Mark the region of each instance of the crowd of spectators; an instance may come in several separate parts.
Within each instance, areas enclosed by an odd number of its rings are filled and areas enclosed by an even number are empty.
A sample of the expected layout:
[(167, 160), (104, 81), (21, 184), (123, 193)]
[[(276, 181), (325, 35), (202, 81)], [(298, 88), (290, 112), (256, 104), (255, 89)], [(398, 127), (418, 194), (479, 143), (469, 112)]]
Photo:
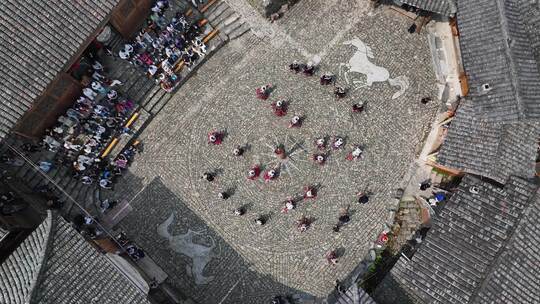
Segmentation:
[(139, 32), (134, 41), (123, 46), (118, 53), (119, 57), (144, 69), (148, 76), (160, 84), (163, 89), (167, 91), (171, 91), (180, 79), (175, 71), (175, 67), (182, 62), (189, 70), (196, 63), (198, 59), (205, 56), (206, 51), (206, 47), (201, 36), (201, 30), (199, 26), (196, 22), (190, 22), (182, 12), (176, 12), (169, 22), (166, 17), (166, 15), (170, 9), (169, 1), (156, 1), (152, 9), (152, 13), (148, 18), (146, 22), (146, 26)]
[[(46, 173), (56, 166), (67, 166), (72, 169), (73, 177), (78, 178), (84, 184), (98, 183), (102, 188), (111, 189), (116, 176), (121, 175), (121, 171), (125, 168), (127, 162), (126, 155), (120, 155), (121, 160), (116, 159), (109, 161), (100, 157), (113, 137), (130, 132), (128, 128), (124, 127), (135, 108), (135, 102), (115, 89), (123, 84), (119, 81), (109, 79), (106, 75), (104, 66), (96, 58), (83, 58), (81, 61), (89, 61), (88, 68), (84, 72), (89, 84), (83, 89), (82, 94), (75, 102), (73, 106), (67, 110), (65, 114), (59, 117), (55, 126), (47, 130), (43, 140), (43, 147), (56, 154), (54, 161), (39, 161), (39, 168)], [(132, 156), (128, 151), (128, 159)]]

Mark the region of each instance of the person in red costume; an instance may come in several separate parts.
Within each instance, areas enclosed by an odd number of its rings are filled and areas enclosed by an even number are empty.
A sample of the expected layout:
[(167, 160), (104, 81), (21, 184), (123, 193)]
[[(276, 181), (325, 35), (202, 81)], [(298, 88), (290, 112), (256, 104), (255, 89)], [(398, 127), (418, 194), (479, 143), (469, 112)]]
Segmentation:
[(266, 171), (263, 176), (265, 182), (269, 182), (274, 179), (277, 178), (277, 174), (276, 170), (272, 169)]
[(277, 101), (276, 101), (271, 104), (274, 114), (279, 117), (284, 116), (287, 114), (287, 104), (285, 100), (279, 100)]
[(208, 133), (208, 143), (211, 144), (215, 145), (219, 145), (222, 143), (223, 137), (223, 133), (220, 132), (216, 130), (214, 130)]
[(264, 85), (256, 89), (256, 94), (257, 98), (262, 99), (264, 100), (268, 98), (270, 94), (271, 84), (266, 84), (268, 85)]
[(261, 171), (260, 166), (256, 165), (255, 165), (248, 171), (248, 175), (247, 178), (251, 180), (254, 180), (258, 178), (260, 174)]

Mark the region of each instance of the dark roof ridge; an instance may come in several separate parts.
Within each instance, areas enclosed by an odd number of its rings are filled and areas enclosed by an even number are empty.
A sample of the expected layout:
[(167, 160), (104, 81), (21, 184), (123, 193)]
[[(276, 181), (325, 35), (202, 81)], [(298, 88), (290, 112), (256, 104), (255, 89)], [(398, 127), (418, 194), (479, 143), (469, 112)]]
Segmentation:
[(518, 75), (516, 68), (516, 64), (513, 57), (511, 49), (511, 43), (512, 39), (509, 33), (509, 24), (507, 19), (505, 6), (503, 2), (507, 0), (495, 0), (498, 10), (500, 16), (500, 20), (501, 32), (503, 36), (504, 40), (504, 49), (509, 65), (509, 70), (511, 77), (511, 83), (516, 100), (518, 110), (517, 114), (520, 121), (523, 117), (523, 112), (524, 110), (522, 98), (519, 90)]
[(29, 303), (33, 303), (38, 290), (38, 288), (41, 284), (43, 276), (46, 270), (46, 262), (51, 250), (54, 237), (53, 233), (57, 224), (57, 220), (55, 220), (55, 216), (51, 210), (47, 210), (47, 216), (44, 220), (44, 222), (47, 221), (48, 227), (47, 225), (46, 243), (45, 247), (40, 257), (40, 264), (39, 269), (30, 287), (30, 292), (28, 298)]

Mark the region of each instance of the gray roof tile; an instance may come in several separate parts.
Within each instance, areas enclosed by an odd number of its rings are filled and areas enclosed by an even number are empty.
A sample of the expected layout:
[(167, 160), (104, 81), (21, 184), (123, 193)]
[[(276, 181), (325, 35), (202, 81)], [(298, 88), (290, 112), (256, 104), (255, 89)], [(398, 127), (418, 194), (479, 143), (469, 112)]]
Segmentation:
[(492, 272), (487, 278), (481, 290), (475, 300), (475, 303), (485, 304), (492, 303), (540, 303), (540, 247), (540, 237), (537, 232), (540, 231), (540, 191), (538, 191), (535, 200), (531, 201), (531, 206), (526, 210), (517, 230), (510, 242), (506, 245), (506, 249), (500, 256)]
[[(409, 302), (418, 303), (535, 303), (534, 299), (538, 300), (538, 280), (519, 280), (523, 277), (538, 278), (538, 272), (539, 250), (535, 228), (540, 228), (538, 218), (540, 210), (538, 196), (534, 199), (536, 185), (518, 177), (511, 177), (504, 188), (499, 188), (474, 176), (466, 175), (458, 188), (438, 217), (434, 219), (433, 226), (422, 244), (409, 262), (401, 257), (375, 293), (375, 300), (379, 303), (391, 303), (385, 291), (392, 289), (391, 295), (399, 289)], [(473, 185), (479, 189), (478, 193), (473, 193), (469, 190)], [(524, 299), (533, 299), (533, 301), (520, 301)]]
[(457, 7), (456, 0), (399, 0), (403, 3), (405, 3), (421, 9), (427, 11), (437, 13), (446, 16), (454, 16), (457, 11)]
[[(523, 19), (523, 15), (530, 7), (532, 1), (510, 0), (459, 0), (457, 17), (460, 34), (460, 42), (463, 65), (468, 76), (470, 91), (468, 96), (473, 104), (478, 118), (491, 122), (515, 122), (522, 119), (533, 120), (540, 118), (540, 75), (527, 27)], [(481, 88), (485, 84), (489, 84), (491, 90), (485, 91)]]
[(0, 64), (1, 74), (0, 91), (7, 93), (0, 96), (0, 107), (7, 109), (0, 112), (0, 119), (7, 123), (6, 127), (0, 128), (0, 139), (2, 139), (15, 124), (45, 90), (47, 86), (77, 52), (83, 43), (97, 28), (101, 24), (116, 5), (118, 0), (79, 1), (75, 4), (68, 0), (38, 1), (17, 1), (5, 0), (0, 2), (0, 16), (2, 23), (0, 30), (0, 54), (5, 58), (9, 58), (13, 60), (3, 60)]
[(540, 137), (540, 122), (490, 123), (478, 119), (474, 112), (474, 106), (470, 100), (464, 100), (458, 109), (456, 116), (450, 126), (445, 140), (437, 158), (437, 162), (445, 166), (465, 171), (465, 172), (484, 176), (503, 184), (511, 174), (525, 177), (532, 177), (535, 173), (535, 161), (537, 150), (537, 142)]
[(53, 303), (57, 304), (80, 303), (149, 303), (144, 296), (121, 274), (110, 263), (107, 259), (88, 243), (64, 220), (58, 216), (50, 214), (47, 218), (0, 266), (0, 303)]

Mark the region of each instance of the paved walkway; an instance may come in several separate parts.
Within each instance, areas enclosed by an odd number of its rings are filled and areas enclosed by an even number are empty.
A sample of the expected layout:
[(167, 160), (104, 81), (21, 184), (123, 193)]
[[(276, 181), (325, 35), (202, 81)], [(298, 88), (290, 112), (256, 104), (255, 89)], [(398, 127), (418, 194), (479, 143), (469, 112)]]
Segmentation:
[[(177, 93), (143, 132), (144, 152), (138, 156), (125, 179), (116, 187), (118, 197), (129, 200), (134, 209), (121, 224), (131, 238), (141, 245), (168, 274), (170, 282), (202, 303), (264, 303), (275, 294), (288, 293), (306, 297), (324, 297), (332, 290), (335, 279), (346, 277), (363, 257), (382, 228), (387, 215), (386, 206), (419, 150), (437, 109), (437, 105), (422, 105), (419, 101), (423, 96), (436, 96), (435, 80), (425, 35), (407, 35), (408, 22), (380, 11), (367, 15), (364, 1), (318, 1), (301, 1), (272, 27), (276, 35), (264, 36), (245, 35), (223, 47)], [(287, 66), (294, 59), (305, 61), (317, 54), (322, 58), (320, 70), (338, 73), (340, 63), (348, 63), (357, 50), (354, 46), (342, 43), (357, 38), (371, 48), (373, 56), (369, 61), (388, 70), (391, 78), (406, 76), (410, 84), (401, 97), (391, 99), (399, 89), (384, 82), (375, 82), (371, 87), (354, 84), (350, 96), (342, 100), (335, 100), (331, 87), (320, 87), (317, 76), (310, 78), (290, 73)], [(346, 140), (346, 149), (330, 152), (328, 163), (320, 168), (308, 159), (315, 150), (311, 142), (318, 136), (343, 136)], [(297, 209), (286, 215), (279, 212), (285, 198), (301, 191), (306, 184), (321, 184), (318, 199), (300, 203)], [(271, 166), (280, 163), (282, 169), (280, 178), (267, 184), (262, 181), (246, 181), (246, 172), (252, 164)], [(332, 232), (340, 207), (352, 205), (352, 222), (338, 234)], [(290, 99), (289, 114), (281, 119), (273, 115), (269, 103), (279, 97)], [(227, 130), (227, 137), (221, 146), (208, 146), (205, 135), (212, 129)], [(268, 102), (255, 99), (254, 88), (270, 82), (277, 87)], [(365, 145), (365, 159), (353, 162), (344, 160), (353, 144)], [(328, 250), (338, 248), (344, 253), (336, 267), (326, 265), (322, 255)], [(295, 148), (292, 157), (280, 162), (272, 153), (272, 146), (283, 143), (287, 150)], [(298, 233), (293, 224), (301, 215), (315, 218), (312, 226), (306, 233)], [(368, 188), (374, 194), (368, 205), (354, 205), (355, 192)], [(303, 115), (306, 120), (300, 129), (287, 129), (288, 120), (294, 112)], [(350, 105), (361, 100), (367, 102), (366, 111), (360, 114), (351, 114)], [(203, 182), (200, 177), (204, 171), (220, 171), (214, 183)], [(236, 158), (231, 154), (235, 145), (250, 145), (244, 157)], [(217, 192), (234, 188), (234, 195), (226, 201), (218, 199)], [(232, 209), (242, 205), (249, 207), (244, 217), (232, 216)], [(270, 216), (268, 223), (260, 228), (254, 221), (257, 215)], [(365, 75), (351, 75), (365, 83)], [(346, 84), (341, 76), (337, 83)]]

